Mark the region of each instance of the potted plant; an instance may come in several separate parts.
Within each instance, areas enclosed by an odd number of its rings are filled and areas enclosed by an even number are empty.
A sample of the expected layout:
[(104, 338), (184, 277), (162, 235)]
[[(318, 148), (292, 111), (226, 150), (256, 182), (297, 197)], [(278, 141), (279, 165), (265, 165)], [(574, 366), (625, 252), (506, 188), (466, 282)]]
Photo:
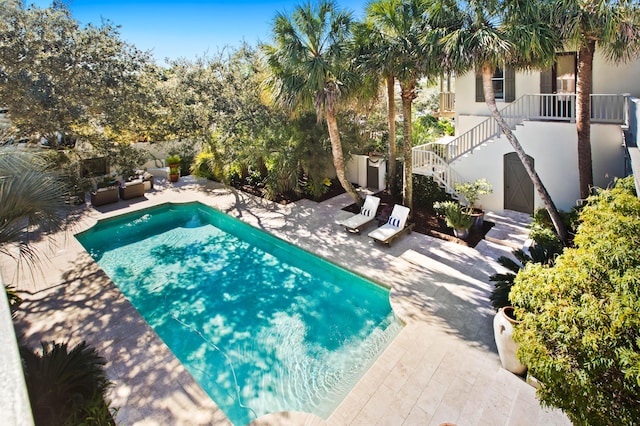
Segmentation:
[(170, 167), (169, 174), (169, 178), (171, 182), (176, 182), (179, 180), (180, 172), (180, 167), (174, 165)]
[(477, 229), (482, 228), (483, 223), (484, 211), (476, 206), (476, 202), (478, 201), (480, 195), (492, 194), (492, 186), (484, 177), (473, 182), (468, 182), (455, 184), (455, 190), (458, 194), (463, 196), (466, 204), (466, 213), (474, 218), (473, 226)]
[(434, 208), (437, 211), (443, 211), (447, 222), (447, 226), (453, 228), (454, 234), (457, 238), (464, 239), (468, 237), (469, 229), (473, 224), (474, 220), (459, 203), (452, 201), (446, 201), (434, 203)]
[(169, 155), (165, 160), (166, 165), (170, 168), (177, 167), (179, 170), (180, 166), (181, 160), (180, 156), (173, 154), (175, 155)]

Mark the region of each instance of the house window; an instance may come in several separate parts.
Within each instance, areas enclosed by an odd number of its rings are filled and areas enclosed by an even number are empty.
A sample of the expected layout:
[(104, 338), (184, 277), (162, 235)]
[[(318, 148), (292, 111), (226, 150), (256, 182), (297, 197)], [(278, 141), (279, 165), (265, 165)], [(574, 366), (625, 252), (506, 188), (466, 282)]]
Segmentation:
[[(493, 73), (492, 80), (495, 98), (497, 101), (512, 102), (515, 100), (515, 72), (512, 68), (506, 67), (502, 68), (498, 67)], [(476, 72), (476, 102), (484, 102), (484, 93), (483, 89), (482, 76), (480, 72)]]
[(504, 72), (504, 68), (497, 67), (492, 78), (492, 81), (495, 98), (497, 100), (504, 100), (505, 98), (504, 87), (505, 89)]

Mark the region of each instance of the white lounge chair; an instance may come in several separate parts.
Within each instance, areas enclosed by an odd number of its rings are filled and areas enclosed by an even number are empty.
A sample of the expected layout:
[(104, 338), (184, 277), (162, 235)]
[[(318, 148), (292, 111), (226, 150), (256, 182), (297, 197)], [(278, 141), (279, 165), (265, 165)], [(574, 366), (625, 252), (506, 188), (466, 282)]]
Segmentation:
[(411, 232), (415, 224), (410, 224), (407, 226), (406, 224), (410, 209), (404, 206), (396, 204), (393, 209), (386, 224), (385, 224), (369, 233), (368, 236), (377, 241), (384, 244), (390, 245), (391, 241), (405, 232)]
[(344, 226), (346, 231), (354, 233), (360, 233), (361, 229), (370, 223), (375, 219), (378, 207), (380, 203), (380, 198), (371, 195), (367, 195), (364, 203), (359, 213), (354, 215), (339, 223)]

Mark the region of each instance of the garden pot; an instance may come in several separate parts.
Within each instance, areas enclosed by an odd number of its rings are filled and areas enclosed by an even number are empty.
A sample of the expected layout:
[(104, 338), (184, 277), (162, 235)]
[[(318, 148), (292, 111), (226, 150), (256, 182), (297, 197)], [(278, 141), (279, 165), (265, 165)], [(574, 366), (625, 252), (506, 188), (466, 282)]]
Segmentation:
[(454, 227), (453, 231), (456, 238), (463, 239), (467, 238), (469, 234), (469, 230), (467, 229), (455, 229)]
[(513, 325), (519, 323), (513, 317), (513, 307), (508, 306), (500, 309), (496, 314), (493, 321), (495, 340), (501, 363), (503, 368), (515, 374), (524, 375), (527, 369), (518, 359), (516, 355), (518, 347), (518, 345), (513, 339)]
[(484, 211), (480, 210), (474, 210), (470, 215), (474, 218), (473, 227), (474, 229), (481, 230), (483, 226)]
[(179, 178), (179, 174), (170, 174), (169, 177), (170, 181), (173, 182), (178, 182)]

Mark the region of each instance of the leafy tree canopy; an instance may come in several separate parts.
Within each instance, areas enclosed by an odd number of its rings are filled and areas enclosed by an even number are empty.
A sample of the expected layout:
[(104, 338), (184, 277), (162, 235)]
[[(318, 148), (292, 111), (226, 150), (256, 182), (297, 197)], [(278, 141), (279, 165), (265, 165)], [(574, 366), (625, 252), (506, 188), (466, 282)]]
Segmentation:
[(571, 46), (577, 50), (594, 41), (610, 61), (617, 62), (627, 62), (636, 58), (640, 53), (640, 6), (636, 1), (624, 0), (592, 1), (558, 0), (555, 5), (556, 22), (558, 31)]
[(522, 323), (516, 330), (515, 339), (520, 342), (519, 358), (543, 384), (538, 393), (543, 403), (563, 409), (574, 423), (589, 425), (634, 424), (640, 416), (640, 201), (634, 193), (632, 177), (617, 181), (615, 188), (601, 191), (598, 195), (590, 197), (589, 203), (580, 213), (581, 224), (575, 237), (575, 248), (566, 249), (557, 259), (554, 266), (548, 267), (538, 264), (528, 264), (517, 276), (510, 298), (518, 308)]
[(194, 61), (183, 59), (172, 61), (164, 72), (158, 89), (162, 105), (154, 135), (158, 140), (185, 139), (209, 143), (223, 142), (233, 151), (236, 147), (243, 146), (250, 141), (259, 147), (263, 142), (263, 133), (267, 132), (272, 120), (277, 118), (277, 112), (272, 111), (262, 102), (260, 82), (263, 77), (263, 65), (257, 52), (247, 44), (236, 50), (222, 51), (215, 55), (199, 58)]
[(22, 135), (42, 136), (55, 146), (59, 136), (75, 138), (104, 132), (112, 137), (135, 134), (138, 121), (149, 114), (147, 106), (153, 103), (148, 99), (155, 80), (147, 78), (153, 75), (149, 55), (122, 41), (116, 27), (107, 22), (98, 27), (91, 25), (81, 28), (66, 6), (56, 3), (50, 8), (43, 9), (32, 6), (25, 8), (22, 2), (5, 1), (0, 3), (0, 97), (4, 107), (8, 108), (12, 123)]

